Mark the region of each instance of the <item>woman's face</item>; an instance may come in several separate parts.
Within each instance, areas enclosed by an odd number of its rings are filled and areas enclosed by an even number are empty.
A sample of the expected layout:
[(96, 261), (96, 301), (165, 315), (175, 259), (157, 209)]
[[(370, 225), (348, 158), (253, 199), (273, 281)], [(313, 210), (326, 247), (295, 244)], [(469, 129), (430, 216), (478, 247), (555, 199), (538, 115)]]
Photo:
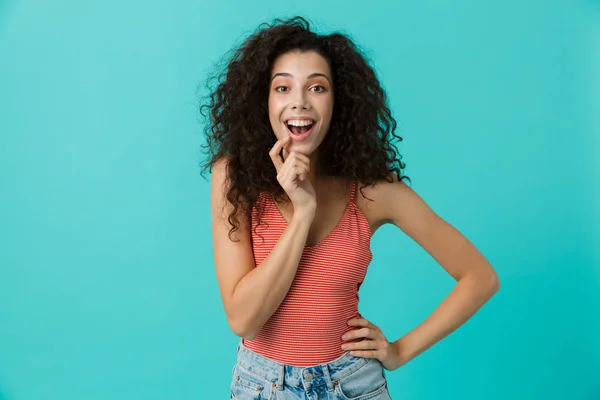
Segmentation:
[(334, 100), (333, 91), (333, 80), (328, 62), (325, 58), (313, 51), (292, 51), (279, 56), (275, 61), (272, 69), (268, 103), (270, 123), (278, 140), (290, 136), (291, 141), (287, 151), (295, 151), (308, 156), (314, 152), (323, 140), (328, 131), (331, 120)]

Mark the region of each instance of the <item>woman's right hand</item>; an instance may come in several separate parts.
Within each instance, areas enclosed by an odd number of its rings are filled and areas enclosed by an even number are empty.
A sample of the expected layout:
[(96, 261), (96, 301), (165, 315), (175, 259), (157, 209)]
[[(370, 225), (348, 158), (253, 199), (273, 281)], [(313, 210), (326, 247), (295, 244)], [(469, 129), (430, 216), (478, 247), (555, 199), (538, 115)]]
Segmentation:
[(316, 206), (316, 194), (313, 186), (308, 179), (308, 174), (310, 170), (310, 161), (308, 157), (302, 154), (293, 151), (283, 158), (280, 154), (282, 149), (290, 142), (291, 138), (287, 137), (277, 141), (269, 153), (277, 172), (277, 180), (284, 190), (290, 199), (294, 207), (294, 212), (303, 211), (308, 211), (314, 213)]

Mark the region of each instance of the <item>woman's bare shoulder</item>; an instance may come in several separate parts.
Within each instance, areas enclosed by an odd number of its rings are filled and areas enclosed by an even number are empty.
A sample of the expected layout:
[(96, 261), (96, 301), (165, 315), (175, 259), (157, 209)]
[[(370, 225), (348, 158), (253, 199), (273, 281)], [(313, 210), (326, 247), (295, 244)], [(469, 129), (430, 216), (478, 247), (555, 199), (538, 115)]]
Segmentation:
[(412, 190), (403, 180), (399, 180), (395, 174), (390, 174), (387, 179), (380, 179), (371, 184), (367, 185), (363, 182), (357, 182), (355, 201), (357, 206), (362, 212), (368, 221), (373, 232), (382, 225), (393, 222), (393, 217), (398, 210), (400, 204), (404, 202)]

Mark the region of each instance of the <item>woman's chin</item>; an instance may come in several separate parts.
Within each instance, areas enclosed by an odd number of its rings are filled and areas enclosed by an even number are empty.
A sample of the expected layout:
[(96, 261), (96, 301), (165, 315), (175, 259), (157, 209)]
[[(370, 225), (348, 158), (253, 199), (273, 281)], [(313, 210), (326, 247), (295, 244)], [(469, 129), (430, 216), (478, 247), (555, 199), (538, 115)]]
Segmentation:
[(300, 142), (294, 142), (292, 141), (289, 146), (289, 151), (295, 151), (306, 156), (309, 156), (315, 150), (310, 142), (306, 141)]

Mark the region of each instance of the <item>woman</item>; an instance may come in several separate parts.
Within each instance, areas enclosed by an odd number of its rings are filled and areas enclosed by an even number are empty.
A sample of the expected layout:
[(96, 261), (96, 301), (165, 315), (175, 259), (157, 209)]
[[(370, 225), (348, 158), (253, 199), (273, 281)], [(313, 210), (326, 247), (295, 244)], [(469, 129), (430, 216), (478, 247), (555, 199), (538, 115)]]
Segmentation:
[[(479, 251), (459, 232), (438, 216), (404, 181), (403, 165), (392, 141), (400, 139), (384, 93), (375, 74), (351, 40), (342, 34), (316, 35), (305, 20), (299, 17), (262, 26), (233, 53), (217, 86), (203, 107), (210, 109), (207, 168), (211, 170), (212, 227), (216, 273), (221, 296), (230, 327), (241, 338), (231, 385), (231, 399), (389, 399), (385, 371), (395, 370), (449, 334), (467, 320), (500, 288), (496, 273)], [(422, 246), (459, 282), (453, 291), (424, 322), (400, 339), (391, 342), (377, 326), (358, 314), (358, 291), (371, 260), (370, 237), (383, 224), (394, 224)]]

